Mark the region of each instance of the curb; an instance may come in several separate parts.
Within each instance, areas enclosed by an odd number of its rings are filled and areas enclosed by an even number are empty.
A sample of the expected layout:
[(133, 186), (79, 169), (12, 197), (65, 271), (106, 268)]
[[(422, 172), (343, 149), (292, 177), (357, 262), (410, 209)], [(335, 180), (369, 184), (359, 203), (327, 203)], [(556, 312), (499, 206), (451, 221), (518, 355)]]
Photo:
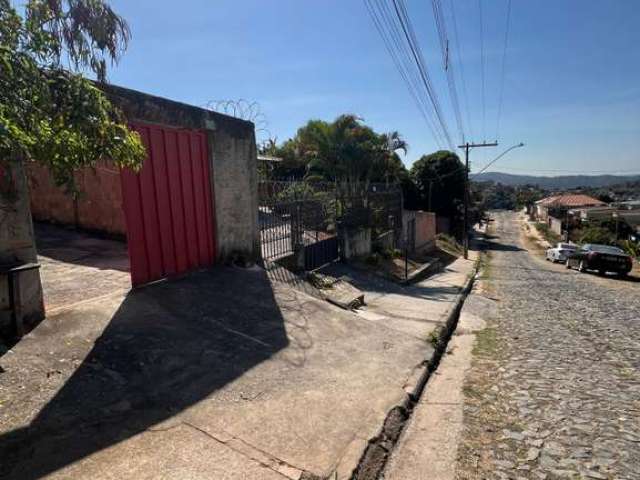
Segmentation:
[(475, 263), (470, 276), (466, 281), (453, 308), (447, 314), (447, 319), (444, 327), (440, 332), (437, 343), (430, 359), (426, 359), (420, 367), (421, 371), (415, 384), (407, 390), (404, 399), (389, 411), (378, 434), (370, 439), (357, 465), (349, 476), (350, 480), (375, 480), (379, 479), (395, 446), (412, 414), (413, 410), (424, 390), (432, 374), (437, 368), (452, 335), (456, 328), (463, 305), (471, 290), (479, 270), (479, 258)]
[(402, 285), (410, 285), (418, 282), (427, 278), (435, 273), (441, 272), (444, 268), (441, 261), (437, 258), (435, 261), (424, 265), (420, 268), (409, 275), (408, 278), (396, 282)]

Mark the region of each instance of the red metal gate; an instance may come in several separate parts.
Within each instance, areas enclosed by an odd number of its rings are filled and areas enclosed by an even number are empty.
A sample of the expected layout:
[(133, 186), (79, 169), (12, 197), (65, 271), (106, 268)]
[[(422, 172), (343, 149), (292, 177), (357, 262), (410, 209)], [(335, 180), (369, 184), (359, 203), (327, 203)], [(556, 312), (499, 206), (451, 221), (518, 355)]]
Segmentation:
[(215, 247), (212, 195), (206, 136), (203, 131), (179, 129), (134, 123), (133, 128), (139, 133), (147, 149), (147, 157), (140, 172), (136, 174), (128, 169), (121, 171), (123, 206), (125, 212), (132, 284), (136, 286), (211, 265), (214, 261)]

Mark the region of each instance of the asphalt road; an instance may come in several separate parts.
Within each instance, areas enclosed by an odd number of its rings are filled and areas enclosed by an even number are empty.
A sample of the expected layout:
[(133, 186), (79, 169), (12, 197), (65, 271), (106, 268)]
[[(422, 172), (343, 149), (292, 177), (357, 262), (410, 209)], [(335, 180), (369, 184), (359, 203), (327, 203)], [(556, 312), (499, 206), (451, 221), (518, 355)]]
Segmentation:
[(521, 226), (513, 212), (494, 212), (493, 236), (487, 245), (491, 258), (482, 295), (487, 299), (477, 311), (488, 323), (488, 328), (478, 335), (472, 368), (465, 386), (463, 438), (458, 453), (458, 478), (546, 478), (640, 479), (640, 282), (633, 278), (626, 281), (566, 270), (563, 265), (552, 265), (524, 248)]

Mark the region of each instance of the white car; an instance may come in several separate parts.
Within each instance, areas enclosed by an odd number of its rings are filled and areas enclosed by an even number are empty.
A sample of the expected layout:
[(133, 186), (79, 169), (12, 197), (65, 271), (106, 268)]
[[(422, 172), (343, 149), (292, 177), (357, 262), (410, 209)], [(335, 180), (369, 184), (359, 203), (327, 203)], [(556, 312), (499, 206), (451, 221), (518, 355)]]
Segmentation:
[(577, 245), (569, 243), (557, 243), (556, 247), (548, 249), (546, 252), (546, 260), (554, 262), (565, 262), (568, 254), (575, 252), (577, 249)]

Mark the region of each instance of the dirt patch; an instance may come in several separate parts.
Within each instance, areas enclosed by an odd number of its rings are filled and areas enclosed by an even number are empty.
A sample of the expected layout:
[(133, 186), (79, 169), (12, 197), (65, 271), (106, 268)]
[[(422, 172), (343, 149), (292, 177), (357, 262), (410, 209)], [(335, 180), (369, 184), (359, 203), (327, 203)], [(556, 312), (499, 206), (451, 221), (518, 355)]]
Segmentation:
[(374, 254), (364, 259), (358, 259), (352, 262), (353, 266), (359, 269), (368, 271), (375, 274), (397, 282), (403, 282), (418, 272), (433, 265), (434, 271), (442, 269), (442, 263), (438, 260), (441, 256), (447, 258), (448, 263), (451, 263), (456, 257), (451, 260), (446, 252), (433, 251), (426, 255), (414, 255), (405, 260), (404, 256), (385, 258), (378, 254)]
[(394, 445), (395, 445), (410, 414), (406, 407), (396, 406), (390, 412), (385, 421), (381, 434), (370, 441), (368, 446), (357, 469), (352, 476), (350, 480), (374, 480), (378, 478), (384, 467), (390, 455)]

